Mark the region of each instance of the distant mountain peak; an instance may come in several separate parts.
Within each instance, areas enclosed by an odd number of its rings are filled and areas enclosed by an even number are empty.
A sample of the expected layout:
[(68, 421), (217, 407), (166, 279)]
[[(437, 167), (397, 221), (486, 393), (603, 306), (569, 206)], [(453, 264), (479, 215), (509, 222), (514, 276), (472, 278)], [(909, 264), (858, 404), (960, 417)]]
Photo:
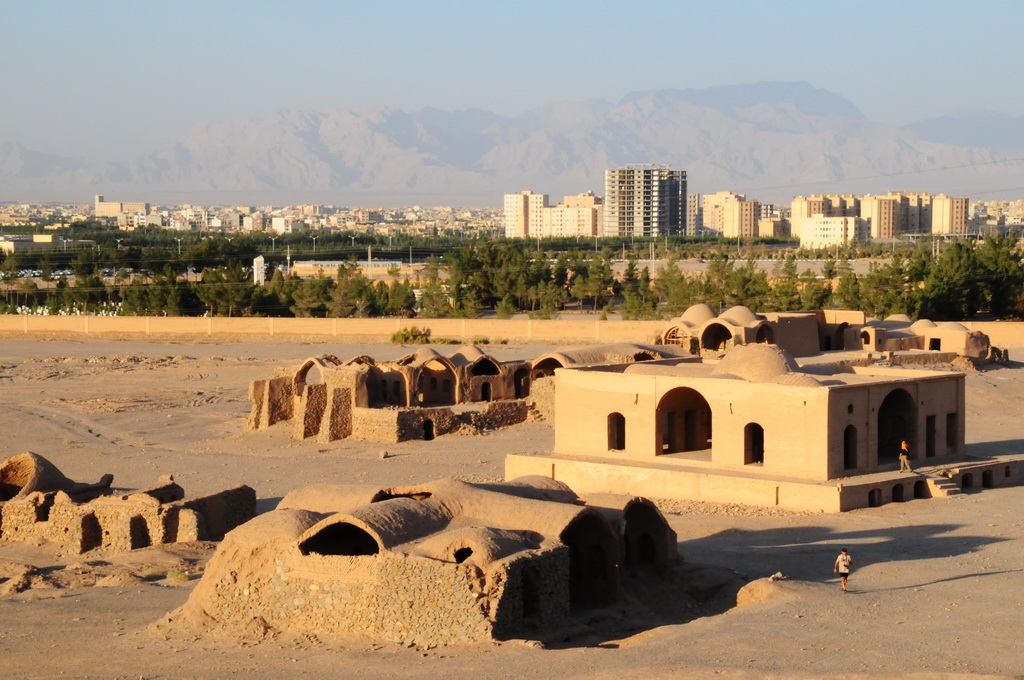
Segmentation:
[(816, 88), (805, 82), (762, 81), (757, 83), (708, 87), (699, 89), (669, 89), (630, 93), (623, 97), (622, 104), (657, 94), (695, 105), (728, 112), (752, 107), (758, 104), (791, 104), (803, 114), (813, 116), (840, 116), (854, 119), (863, 120), (864, 116), (858, 107), (842, 96), (821, 88)]
[[(603, 190), (603, 170), (629, 163), (661, 162), (688, 171), (691, 192), (734, 190), (764, 201), (788, 201), (793, 194), (838, 191), (864, 193), (899, 188), (964, 195), (1006, 169), (996, 163), (1015, 145), (1024, 146), (1024, 118), (995, 118), (976, 111), (903, 128), (867, 121), (858, 108), (841, 96), (806, 83), (764, 82), (699, 89), (663, 89), (630, 93), (617, 103), (595, 100), (553, 102), (511, 118), (476, 108), (449, 112), (431, 106), (412, 112), (393, 108), (285, 109), (265, 118), (238, 116), (195, 125), (180, 141), (121, 163), (92, 163), (41, 154), (12, 143), (0, 145), (0, 199), (25, 200), (81, 199), (95, 193), (130, 195), (154, 203), (172, 200), (243, 202), (289, 202), (289, 197), (324, 203), (501, 205), (501, 194), (529, 189), (555, 196)], [(944, 180), (930, 171), (944, 167), (959, 168)], [(900, 187), (890, 186), (893, 175), (905, 178)]]

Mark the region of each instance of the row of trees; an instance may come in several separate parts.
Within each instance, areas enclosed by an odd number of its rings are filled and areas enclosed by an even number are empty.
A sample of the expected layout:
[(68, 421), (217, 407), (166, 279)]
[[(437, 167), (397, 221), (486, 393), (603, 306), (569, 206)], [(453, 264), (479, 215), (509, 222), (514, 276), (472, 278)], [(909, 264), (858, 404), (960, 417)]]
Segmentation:
[(393, 270), (387, 280), (369, 280), (351, 260), (341, 265), (335, 278), (318, 277), (304, 280), (284, 276), (277, 268), (267, 285), (256, 286), (238, 258), (222, 266), (208, 266), (193, 277), (166, 263), (160, 271), (143, 276), (118, 276), (111, 284), (102, 279), (94, 253), (81, 253), (74, 259), (74, 284), (61, 277), (52, 288), (40, 289), (33, 279), (7, 283), (3, 291), (3, 306), (43, 305), (53, 313), (71, 309), (88, 312), (102, 305), (116, 305), (123, 315), (180, 315), (336, 317), (398, 315), (474, 317), (492, 309), (500, 318), (525, 311), (536, 318), (549, 318), (564, 310), (619, 311), (626, 319), (665, 318), (700, 302), (716, 308), (742, 304), (760, 311), (795, 311), (835, 307), (862, 310), (879, 318), (895, 313), (938, 320), (967, 319), (984, 310), (997, 317), (1021, 316), (1024, 279), (1021, 250), (1015, 240), (997, 236), (979, 244), (954, 241), (937, 254), (927, 247), (899, 251), (858, 276), (846, 260), (826, 259), (816, 274), (792, 254), (778, 261), (770, 273), (759, 269), (753, 259), (737, 259), (724, 251), (709, 252), (704, 272), (687, 277), (674, 259), (653, 272), (641, 265), (636, 253), (628, 253), (624, 263), (615, 249), (539, 253), (524, 242), (479, 240), (458, 248), (441, 257), (430, 257), (416, 279), (402, 278)]

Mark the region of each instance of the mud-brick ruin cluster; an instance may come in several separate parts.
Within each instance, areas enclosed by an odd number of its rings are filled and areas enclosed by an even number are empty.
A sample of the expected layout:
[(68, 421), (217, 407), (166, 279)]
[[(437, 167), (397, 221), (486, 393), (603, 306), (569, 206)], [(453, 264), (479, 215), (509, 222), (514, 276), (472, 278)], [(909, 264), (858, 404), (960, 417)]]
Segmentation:
[(296, 490), (286, 496), (275, 511), (260, 516), (229, 534), (208, 564), (203, 578), (186, 604), (169, 618), (225, 627), (257, 625), (298, 632), (358, 633), (422, 646), (517, 636), (539, 636), (566, 622), (573, 608), (614, 603), (623, 597), (630, 571), (649, 579), (670, 579), (678, 561), (676, 535), (654, 504), (640, 497), (592, 496), (584, 501), (562, 483), (542, 477), (529, 477), (502, 483), (472, 484), (449, 480), (398, 488), (322, 485)]
[[(297, 369), (278, 370), (270, 379), (253, 382), (250, 387), (251, 412), (248, 429), (261, 430), (283, 421), (292, 421), (295, 439), (315, 438), (326, 443), (356, 435), (362, 439), (389, 442), (399, 442), (414, 439), (429, 439), (465, 428), (498, 428), (525, 421), (529, 410), (526, 402), (516, 401), (529, 394), (530, 362), (501, 362), (471, 346), (462, 348), (446, 356), (426, 347), (393, 362), (377, 362), (368, 356), (360, 356), (344, 362), (330, 355), (308, 359)], [(455, 411), (452, 407), (471, 402), (486, 402), (484, 409)]]
[(422, 348), (393, 362), (379, 362), (363, 354), (345, 362), (332, 355), (309, 358), (295, 369), (277, 369), (270, 379), (251, 382), (249, 395), (252, 406), (247, 430), (265, 430), (280, 422), (291, 422), (294, 438), (329, 442), (352, 437), (370, 441), (395, 442), (432, 439), (440, 435), (509, 427), (533, 417), (541, 419), (550, 415), (553, 404), (552, 383), (553, 366), (580, 365), (642, 361), (684, 354), (682, 349), (672, 346), (658, 348), (622, 343), (581, 348), (558, 349), (533, 361), (500, 361), (473, 346), (463, 346), (445, 356), (430, 348)]
[(114, 476), (107, 474), (97, 484), (81, 484), (68, 479), (51, 463), (37, 454), (28, 452), (6, 459), (0, 466), (0, 540), (13, 541), (47, 540), (64, 546), (74, 553), (84, 553), (97, 548), (122, 551), (169, 543), (220, 539), (227, 532), (255, 516), (256, 496), (252, 488), (242, 485), (206, 496), (185, 499), (182, 487), (175, 483), (171, 475), (164, 475), (153, 487), (129, 491), (117, 491), (110, 489)]
[(987, 335), (954, 322), (936, 323), (926, 319), (914, 321), (908, 316), (899, 314), (880, 320), (869, 317), (862, 311), (830, 310), (756, 314), (744, 306), (731, 307), (719, 314), (706, 304), (698, 304), (687, 309), (680, 317), (673, 319), (659, 338), (660, 342), (682, 346), (695, 356), (719, 356), (735, 346), (761, 343), (777, 345), (796, 357), (809, 356), (822, 352), (842, 350), (877, 352), (905, 352), (917, 350), (929, 351), (936, 360), (946, 360), (958, 356), (977, 362), (1004, 361), (1008, 359), (1006, 351), (991, 346)]

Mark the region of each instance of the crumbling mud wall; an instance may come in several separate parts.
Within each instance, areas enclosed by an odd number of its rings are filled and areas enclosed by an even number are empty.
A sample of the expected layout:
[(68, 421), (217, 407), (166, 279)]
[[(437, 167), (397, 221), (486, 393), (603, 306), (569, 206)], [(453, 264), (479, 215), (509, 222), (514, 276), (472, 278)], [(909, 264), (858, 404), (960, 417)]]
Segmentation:
[[(499, 362), (474, 347), (463, 347), (447, 358), (426, 347), (393, 362), (377, 364), (371, 357), (360, 356), (343, 363), (331, 355), (308, 359), (295, 370), (278, 369), (272, 378), (251, 382), (249, 395), (252, 406), (247, 426), (249, 431), (266, 429), (280, 422), (290, 422), (295, 440), (312, 439), (326, 443), (352, 437), (373, 441), (396, 442), (418, 439), (426, 440), (459, 431), (466, 425), (476, 429), (502, 427), (522, 422), (526, 418), (523, 405), (509, 406), (503, 405), (530, 394), (530, 363), (525, 361)], [(465, 412), (457, 418), (448, 407), (467, 402), (487, 403), (482, 413)]]
[[(248, 486), (239, 486), (206, 496), (184, 499), (184, 490), (165, 474), (153, 487), (114, 495), (109, 488), (111, 475), (105, 476), (106, 485), (101, 492), (96, 485), (83, 485), (68, 480), (61, 475), (65, 489), (19, 493), (0, 505), (0, 540), (29, 542), (43, 540), (62, 544), (78, 554), (98, 548), (125, 551), (160, 544), (201, 540), (218, 540), (227, 532), (255, 516), (256, 492)], [(30, 454), (46, 463), (47, 468), (57, 469), (36, 454)], [(83, 492), (90, 500), (81, 501)]]

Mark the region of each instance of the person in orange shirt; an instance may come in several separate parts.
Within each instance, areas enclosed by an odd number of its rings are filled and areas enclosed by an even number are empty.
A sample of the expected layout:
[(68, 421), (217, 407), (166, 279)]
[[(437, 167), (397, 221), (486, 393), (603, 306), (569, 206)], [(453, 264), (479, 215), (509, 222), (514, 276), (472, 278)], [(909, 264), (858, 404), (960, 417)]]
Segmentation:
[(910, 446), (906, 440), (901, 441), (901, 449), (899, 454), (900, 468), (900, 472), (913, 472), (911, 467), (909, 458)]

